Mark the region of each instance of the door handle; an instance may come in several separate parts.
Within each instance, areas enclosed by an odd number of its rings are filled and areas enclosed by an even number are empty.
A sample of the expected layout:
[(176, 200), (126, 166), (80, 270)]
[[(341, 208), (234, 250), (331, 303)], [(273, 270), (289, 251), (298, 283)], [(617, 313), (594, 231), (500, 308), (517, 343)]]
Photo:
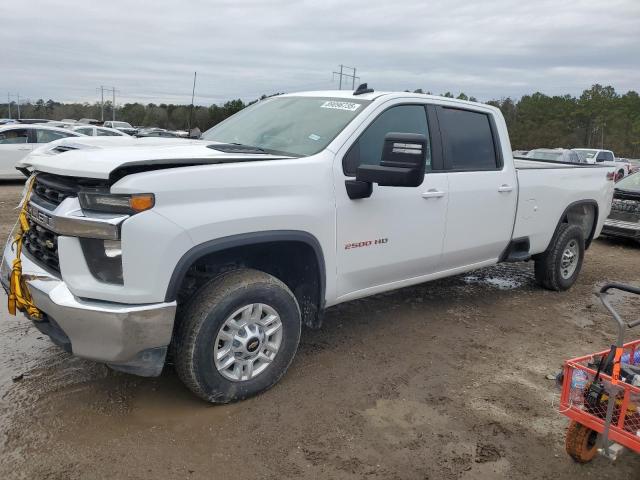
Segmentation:
[(422, 197), (425, 198), (439, 198), (444, 196), (445, 192), (435, 189), (430, 189), (427, 191), (422, 193)]
[(503, 184), (498, 188), (498, 192), (502, 193), (506, 192), (510, 192), (513, 191), (513, 186), (505, 184)]

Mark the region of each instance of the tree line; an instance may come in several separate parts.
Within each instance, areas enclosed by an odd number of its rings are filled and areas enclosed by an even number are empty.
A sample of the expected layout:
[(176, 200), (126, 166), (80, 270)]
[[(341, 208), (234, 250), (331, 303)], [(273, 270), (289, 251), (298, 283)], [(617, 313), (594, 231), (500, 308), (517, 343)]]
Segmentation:
[[(572, 95), (550, 96), (537, 92), (515, 100), (509, 97), (486, 102), (501, 109), (510, 133), (512, 148), (522, 150), (543, 147), (563, 147), (567, 148), (584, 147), (612, 149), (618, 156), (636, 158), (640, 157), (640, 95), (633, 90), (620, 95), (613, 87), (596, 84), (577, 97)], [(190, 105), (127, 103), (116, 108), (116, 119), (128, 122), (136, 126), (153, 126), (170, 129), (185, 129), (190, 125), (203, 131), (258, 100), (246, 103), (239, 99), (216, 105), (191, 107)], [(59, 120), (65, 118), (101, 118), (101, 105), (97, 103), (63, 103), (41, 100), (20, 104), (21, 118), (39, 118)], [(112, 104), (105, 101), (104, 119), (112, 119)], [(8, 104), (0, 105), (0, 118), (8, 118)], [(455, 98), (474, 101), (474, 97), (460, 93)], [(17, 106), (14, 102), (11, 107), (13, 118), (17, 113)], [(454, 93), (447, 92), (441, 96), (454, 98)], [(425, 93), (419, 88), (415, 93)], [(264, 94), (260, 99), (268, 98)]]

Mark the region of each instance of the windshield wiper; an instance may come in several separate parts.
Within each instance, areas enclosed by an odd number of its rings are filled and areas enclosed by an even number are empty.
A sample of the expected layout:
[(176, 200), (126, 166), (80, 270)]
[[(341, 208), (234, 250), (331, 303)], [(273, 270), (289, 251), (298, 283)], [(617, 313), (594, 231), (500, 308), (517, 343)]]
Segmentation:
[(207, 145), (207, 147), (213, 149), (227, 153), (249, 153), (268, 154), (268, 152), (260, 147), (242, 144), (240, 143), (227, 143), (223, 144), (213, 144)]

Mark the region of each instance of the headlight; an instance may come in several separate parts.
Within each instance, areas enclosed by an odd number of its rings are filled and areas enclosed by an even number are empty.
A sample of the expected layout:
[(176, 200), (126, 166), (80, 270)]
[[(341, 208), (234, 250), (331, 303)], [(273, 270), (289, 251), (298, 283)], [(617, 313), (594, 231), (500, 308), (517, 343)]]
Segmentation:
[(155, 203), (155, 199), (154, 195), (149, 193), (141, 194), (110, 194), (90, 192), (79, 192), (78, 197), (80, 204), (83, 209), (102, 212), (132, 214), (138, 213), (152, 208)]

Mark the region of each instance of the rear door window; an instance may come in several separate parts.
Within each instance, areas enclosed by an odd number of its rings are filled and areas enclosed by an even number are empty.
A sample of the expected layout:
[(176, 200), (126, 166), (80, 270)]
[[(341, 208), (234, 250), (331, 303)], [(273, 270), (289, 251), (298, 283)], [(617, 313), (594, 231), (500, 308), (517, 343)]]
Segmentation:
[(455, 108), (441, 107), (438, 111), (438, 117), (443, 143), (443, 149), (447, 168), (451, 170), (467, 171), (482, 170), (494, 170), (501, 167), (500, 160), (497, 150), (490, 116), (485, 113)]

